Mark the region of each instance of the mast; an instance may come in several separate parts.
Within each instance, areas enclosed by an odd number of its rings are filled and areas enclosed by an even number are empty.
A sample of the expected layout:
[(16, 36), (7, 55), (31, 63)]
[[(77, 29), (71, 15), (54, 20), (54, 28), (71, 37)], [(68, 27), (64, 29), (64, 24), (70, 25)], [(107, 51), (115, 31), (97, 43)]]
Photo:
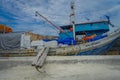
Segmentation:
[(73, 31), (73, 35), (74, 41), (76, 39), (75, 28), (75, 16), (74, 5), (74, 1), (72, 1), (71, 4), (71, 8), (70, 21), (71, 25), (72, 23)]

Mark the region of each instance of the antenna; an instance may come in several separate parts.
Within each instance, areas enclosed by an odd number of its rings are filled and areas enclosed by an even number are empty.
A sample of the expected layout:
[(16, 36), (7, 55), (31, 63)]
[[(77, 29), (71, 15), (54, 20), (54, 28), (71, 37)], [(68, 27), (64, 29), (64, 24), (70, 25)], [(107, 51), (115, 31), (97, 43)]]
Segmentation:
[(104, 16), (106, 17), (108, 21), (108, 25), (109, 24), (113, 27), (114, 27), (116, 26), (112, 24), (110, 20), (110, 17), (107, 15)]

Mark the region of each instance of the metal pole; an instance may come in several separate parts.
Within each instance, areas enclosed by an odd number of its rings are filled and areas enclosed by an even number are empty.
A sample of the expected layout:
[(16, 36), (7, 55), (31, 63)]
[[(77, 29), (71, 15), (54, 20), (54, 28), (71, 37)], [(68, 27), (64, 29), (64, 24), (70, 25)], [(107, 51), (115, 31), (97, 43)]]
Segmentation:
[(3, 25), (4, 27), (4, 32), (3, 32), (5, 35), (5, 25)]
[(71, 12), (70, 16), (71, 20), (70, 18), (73, 29), (73, 35), (74, 41), (76, 39), (75, 28), (75, 16), (74, 5), (74, 1), (72, 1), (71, 4)]
[(75, 24), (73, 24), (73, 35), (75, 41), (76, 39), (75, 28)]

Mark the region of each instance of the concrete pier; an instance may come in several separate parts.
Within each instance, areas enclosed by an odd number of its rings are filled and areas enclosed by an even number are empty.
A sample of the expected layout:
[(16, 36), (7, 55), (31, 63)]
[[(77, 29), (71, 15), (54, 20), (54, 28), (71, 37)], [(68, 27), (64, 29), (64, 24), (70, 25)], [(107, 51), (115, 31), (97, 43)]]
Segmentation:
[(118, 55), (116, 56), (48, 56), (46, 60), (46, 62), (42, 69), (41, 70), (40, 69), (41, 73), (39, 72), (33, 67), (31, 65), (32, 62), (35, 57), (0, 57), (0, 80), (49, 80), (47, 79), (52, 80), (119, 80), (120, 78), (120, 56)]

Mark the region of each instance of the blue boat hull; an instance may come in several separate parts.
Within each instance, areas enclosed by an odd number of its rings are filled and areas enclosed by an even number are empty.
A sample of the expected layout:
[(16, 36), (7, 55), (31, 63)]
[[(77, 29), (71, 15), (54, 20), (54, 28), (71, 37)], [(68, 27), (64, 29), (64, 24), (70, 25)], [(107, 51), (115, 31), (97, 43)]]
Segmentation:
[(111, 48), (117, 40), (117, 39), (113, 41), (112, 42), (102, 46), (101, 47), (90, 50), (84, 52), (80, 52), (78, 55), (78, 56), (81, 55), (105, 55), (108, 50), (111, 49)]

